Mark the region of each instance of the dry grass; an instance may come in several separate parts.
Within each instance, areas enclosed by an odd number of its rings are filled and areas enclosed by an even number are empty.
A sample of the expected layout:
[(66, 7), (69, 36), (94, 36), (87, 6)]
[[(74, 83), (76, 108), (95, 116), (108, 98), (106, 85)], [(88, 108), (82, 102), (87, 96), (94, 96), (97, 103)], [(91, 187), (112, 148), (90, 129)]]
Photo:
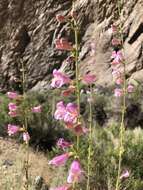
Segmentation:
[[(24, 174), (23, 165), (25, 157), (25, 147), (22, 145), (17, 144), (14, 140), (8, 139), (2, 139), (1, 137), (0, 142), (0, 190), (22, 190), (23, 183), (24, 179)], [(48, 185), (50, 179), (49, 172), (48, 162), (46, 156), (45, 157), (43, 153), (36, 152), (32, 152), (34, 151), (30, 150), (29, 157), (29, 162), (30, 168), (29, 166), (31, 188), (32, 190), (33, 183), (36, 176), (42, 176), (45, 180)]]

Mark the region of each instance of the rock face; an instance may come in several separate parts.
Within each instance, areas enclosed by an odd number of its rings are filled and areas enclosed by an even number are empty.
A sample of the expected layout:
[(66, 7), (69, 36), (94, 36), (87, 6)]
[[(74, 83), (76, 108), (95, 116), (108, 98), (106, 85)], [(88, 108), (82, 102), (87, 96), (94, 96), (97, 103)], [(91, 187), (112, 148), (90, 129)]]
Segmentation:
[[(71, 8), (72, 2), (71, 0), (21, 0), (0, 0), (0, 77), (1, 81), (0, 86), (2, 91), (13, 88), (19, 90), (20, 90), (19, 82), (21, 78), (20, 70), (23, 64), (26, 66), (27, 84), (28, 89), (39, 90), (49, 89), (49, 79), (53, 69), (61, 67), (62, 64), (66, 57), (66, 52), (57, 51), (54, 46), (54, 40), (58, 37), (66, 37), (70, 40), (74, 40), (67, 26), (56, 22), (55, 16), (58, 12), (67, 15)], [(75, 5), (78, 14), (78, 18), (81, 34), (81, 44), (82, 46), (80, 55), (82, 64), (81, 69), (82, 73), (89, 71), (96, 74), (98, 79), (97, 84), (104, 87), (112, 86), (112, 80), (110, 62), (111, 52), (112, 50), (111, 45), (112, 35), (109, 29), (112, 22), (119, 23), (119, 22), (123, 23), (124, 41), (124, 49), (127, 66), (128, 78), (132, 79), (133, 78), (143, 83), (143, 4), (143, 0), (135, 0), (123, 1), (121, 7), (121, 15), (119, 19), (118, 13), (117, 0), (76, 0)], [(91, 56), (89, 53), (89, 45), (91, 42), (95, 44), (96, 49), (95, 54)]]

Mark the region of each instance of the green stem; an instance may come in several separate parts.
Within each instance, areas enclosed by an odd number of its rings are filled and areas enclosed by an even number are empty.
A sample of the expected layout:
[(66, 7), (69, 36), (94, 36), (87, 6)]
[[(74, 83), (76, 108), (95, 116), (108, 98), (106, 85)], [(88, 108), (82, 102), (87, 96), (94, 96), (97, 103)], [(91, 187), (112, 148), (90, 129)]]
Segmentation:
[[(123, 91), (122, 108), (121, 120), (120, 131), (120, 142), (119, 153), (118, 168), (118, 172), (117, 177), (116, 186), (115, 190), (119, 190), (120, 188), (120, 180), (121, 170), (122, 158), (124, 151), (124, 136), (125, 128), (124, 121), (125, 117), (126, 105), (126, 88), (127, 90), (126, 85), (126, 65), (124, 61), (123, 63)], [(123, 34), (122, 29), (121, 22), (120, 20), (120, 24), (119, 26), (120, 30), (120, 34), (122, 47), (123, 49), (123, 42), (124, 44), (123, 38)], [(118, 8), (119, 16), (121, 16), (121, 1), (119, 0), (118, 3)]]
[(126, 78), (125, 73), (126, 75), (126, 70), (125, 63), (123, 63), (124, 67), (124, 76), (123, 91), (123, 101), (122, 106), (123, 104), (122, 111), (121, 121), (120, 130), (120, 142), (119, 155), (118, 168), (118, 172), (116, 184), (116, 189), (114, 190), (119, 190), (120, 184), (120, 178), (121, 170), (122, 156), (124, 152), (124, 133), (125, 129), (124, 122), (126, 107)]
[(92, 97), (92, 88), (90, 85), (90, 91), (91, 95), (90, 93), (89, 108), (89, 132), (88, 145), (89, 143), (88, 148), (88, 159), (87, 163), (88, 161), (87, 166), (88, 166), (87, 171), (87, 183), (86, 190), (90, 190), (90, 182), (91, 168), (91, 158), (92, 144), (92, 122), (93, 124), (92, 117), (92, 101), (91, 103)]
[[(75, 56), (76, 72), (76, 91), (77, 99), (78, 113), (79, 113), (78, 118), (78, 124), (80, 120), (80, 88), (79, 73), (79, 59), (78, 61), (79, 53), (79, 49), (78, 34), (77, 23), (75, 19), (74, 20), (74, 24), (75, 40)], [(77, 135), (77, 153), (79, 149), (79, 135)]]
[[(29, 188), (29, 143), (27, 143), (26, 146), (26, 156), (24, 164), (25, 164), (25, 168), (24, 166), (25, 172), (25, 176), (26, 180), (25, 185), (25, 190), (28, 190)], [(22, 60), (22, 83), (23, 97), (23, 101), (25, 101), (26, 97), (25, 82), (26, 82), (25, 69), (23, 62)], [(24, 128), (26, 133), (28, 129), (28, 125), (27, 114), (24, 109)]]

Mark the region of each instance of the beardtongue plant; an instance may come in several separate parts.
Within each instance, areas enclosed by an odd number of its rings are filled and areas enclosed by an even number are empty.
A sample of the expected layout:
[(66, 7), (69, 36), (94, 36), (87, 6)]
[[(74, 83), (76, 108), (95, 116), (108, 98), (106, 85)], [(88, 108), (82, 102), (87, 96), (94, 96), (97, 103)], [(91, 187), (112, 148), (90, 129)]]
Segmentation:
[[(71, 131), (76, 137), (76, 141), (71, 143), (62, 138), (58, 139), (57, 146), (64, 151), (64, 153), (55, 157), (48, 163), (57, 167), (65, 164), (67, 160), (72, 160), (66, 183), (62, 186), (54, 188), (51, 188), (51, 190), (76, 190), (83, 177), (85, 174), (82, 169), (80, 157), (80, 148), (79, 144), (82, 137), (82, 135), (89, 135), (90, 140), (88, 141), (89, 145), (88, 154), (88, 170), (87, 190), (91, 189), (89, 186), (90, 180), (89, 176), (90, 174), (90, 170), (91, 162), (90, 164), (91, 154), (91, 140), (92, 120), (91, 103), (90, 106), (90, 125), (89, 129), (85, 127), (83, 119), (80, 113), (81, 90), (80, 83), (90, 86), (94, 83), (96, 79), (95, 75), (91, 74), (86, 74), (82, 77), (80, 76), (79, 65), (80, 61), (79, 60), (79, 32), (77, 20), (77, 16), (73, 5), (71, 12), (66, 16), (61, 15), (57, 15), (56, 18), (59, 24), (62, 23), (68, 23), (73, 31), (74, 33), (75, 45), (70, 44), (67, 39), (64, 38), (55, 40), (55, 48), (61, 51), (67, 51), (72, 54), (67, 58), (67, 64), (70, 64), (71, 61), (73, 61), (75, 65), (75, 79), (71, 79), (67, 74), (62, 72), (59, 68), (59, 70), (54, 69), (53, 74), (53, 78), (51, 84), (51, 88), (61, 88), (66, 86), (67, 88), (65, 91), (65, 87), (61, 94), (65, 97), (72, 95), (75, 95), (75, 102), (70, 102), (66, 104), (62, 100), (57, 103), (56, 108), (54, 115), (55, 119), (60, 121), (64, 123), (65, 128)], [(93, 55), (93, 48), (91, 48), (92, 53)]]
[[(116, 85), (117, 85), (117, 87), (114, 91), (114, 94), (116, 98), (120, 98), (122, 99), (121, 108), (121, 122), (120, 126), (119, 143), (118, 165), (117, 179), (116, 182), (115, 190), (120, 190), (121, 188), (121, 180), (124, 178), (130, 177), (128, 176), (130, 175), (127, 169), (126, 172), (122, 172), (122, 158), (125, 150), (124, 149), (124, 145), (125, 127), (125, 123), (126, 103), (126, 98), (128, 94), (134, 92), (134, 87), (132, 84), (128, 83), (128, 81), (126, 78), (126, 62), (124, 58), (123, 38), (122, 23), (121, 25), (121, 21), (119, 25), (117, 25), (113, 24), (111, 28), (111, 29), (113, 36), (112, 42), (113, 50), (111, 58), (112, 60), (111, 66), (112, 68), (112, 75)], [(120, 3), (118, 0), (118, 6), (119, 16), (121, 16), (121, 10)]]
[(21, 63), (22, 67), (21, 72), (22, 70), (22, 75), (21, 82), (23, 94), (19, 94), (16, 92), (7, 92), (7, 95), (10, 101), (8, 105), (8, 110), (9, 110), (8, 114), (12, 119), (13, 117), (13, 123), (16, 122), (16, 124), (8, 124), (7, 129), (9, 137), (10, 136), (16, 135), (18, 134), (22, 136), (25, 145), (26, 155), (25, 153), (24, 167), (23, 167), (25, 172), (24, 174), (25, 178), (24, 185), (24, 189), (27, 190), (29, 189), (29, 146), (30, 136), (28, 132), (28, 119), (30, 116), (30, 114), (36, 113), (40, 113), (42, 110), (41, 105), (38, 105), (34, 107), (31, 107), (27, 102), (27, 98), (26, 89), (25, 87), (26, 83), (25, 68), (23, 62)]

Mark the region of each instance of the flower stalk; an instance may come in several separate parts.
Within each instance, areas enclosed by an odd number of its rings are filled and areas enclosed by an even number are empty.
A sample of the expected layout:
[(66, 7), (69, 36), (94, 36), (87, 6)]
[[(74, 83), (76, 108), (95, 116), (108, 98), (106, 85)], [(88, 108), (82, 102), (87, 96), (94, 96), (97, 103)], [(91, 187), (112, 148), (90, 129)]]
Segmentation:
[(87, 168), (87, 181), (86, 190), (90, 190), (90, 184), (91, 168), (91, 164), (92, 148), (92, 131), (93, 119), (92, 115), (93, 117), (92, 108), (92, 86), (90, 85), (89, 102), (88, 100), (89, 104), (89, 129), (88, 144), (88, 153)]
[[(122, 86), (123, 92), (122, 102), (121, 119), (120, 129), (119, 140), (119, 151), (118, 168), (117, 177), (115, 190), (120, 190), (120, 186), (121, 180), (120, 176), (121, 174), (122, 160), (124, 152), (124, 142), (125, 128), (124, 119), (125, 121), (126, 105), (126, 96), (127, 92), (126, 71), (126, 66), (125, 59), (122, 63), (123, 67), (123, 88)], [(119, 26), (120, 32), (121, 46), (123, 50), (123, 42), (124, 44), (123, 38), (123, 34), (121, 20)], [(118, 8), (119, 18), (121, 15), (121, 1), (119, 0), (118, 3)]]

